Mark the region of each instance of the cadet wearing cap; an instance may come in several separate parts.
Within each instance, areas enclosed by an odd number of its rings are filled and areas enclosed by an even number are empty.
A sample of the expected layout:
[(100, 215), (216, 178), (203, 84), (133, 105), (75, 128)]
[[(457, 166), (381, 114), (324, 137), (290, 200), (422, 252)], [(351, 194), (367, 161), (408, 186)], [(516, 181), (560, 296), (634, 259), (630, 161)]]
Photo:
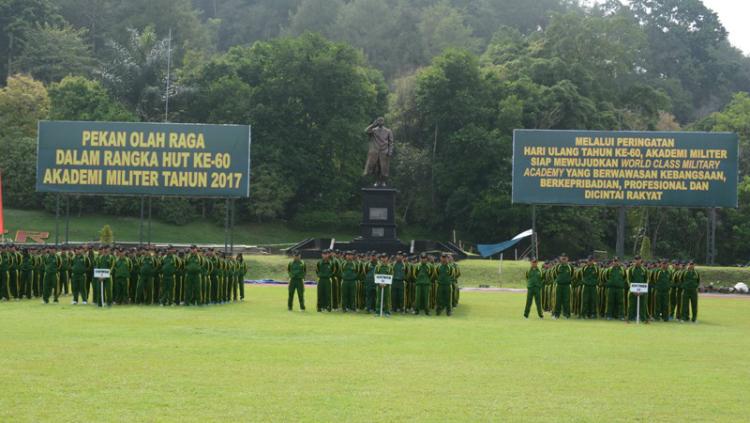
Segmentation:
[(325, 250), (322, 254), (322, 258), (318, 262), (316, 266), (316, 273), (318, 277), (317, 294), (317, 311), (320, 312), (323, 310), (331, 311), (331, 278), (333, 277), (334, 269), (334, 264), (331, 260), (331, 254), (330, 250)]
[(687, 322), (690, 316), (693, 323), (697, 322), (698, 301), (698, 294), (697, 292), (700, 285), (700, 276), (696, 269), (693, 260), (688, 263), (687, 269), (683, 271), (680, 277), (680, 283), (682, 290), (682, 302), (680, 320), (682, 322)]
[(570, 318), (570, 286), (574, 271), (573, 266), (569, 264), (567, 255), (563, 253), (560, 258), (560, 263), (553, 268), (553, 275), (556, 286), (555, 297), (555, 305), (553, 314), (553, 318), (556, 319), (560, 317), (560, 313), (562, 312), (565, 318)]
[(624, 320), (623, 299), (624, 299), (623, 290), (625, 286), (626, 272), (620, 264), (618, 257), (613, 258), (612, 265), (607, 271), (607, 280), (606, 284), (607, 294), (607, 301), (606, 312), (607, 320), (616, 319)]
[(528, 318), (532, 303), (533, 300), (536, 305), (537, 313), (539, 318), (543, 318), (543, 315), (541, 305), (541, 298), (542, 276), (540, 269), (538, 267), (538, 263), (536, 259), (532, 259), (530, 269), (526, 271), (525, 275), (527, 283), (527, 294), (526, 303), (524, 311), (524, 318)]
[(581, 317), (588, 319), (595, 319), (597, 316), (597, 296), (597, 287), (599, 280), (599, 275), (600, 271), (594, 258), (590, 255), (587, 262), (581, 270), (581, 277), (583, 285), (581, 311)]
[(407, 269), (408, 265), (402, 252), (398, 252), (396, 255), (394, 264), (392, 265), (393, 277), (393, 284), (391, 288), (391, 293), (392, 307), (394, 312), (405, 312), (405, 306), (404, 294), (405, 290), (405, 281), (407, 273)]
[(306, 266), (305, 262), (301, 260), (301, 256), (299, 251), (293, 251), (293, 260), (288, 264), (287, 269), (289, 277), (288, 296), (288, 310), (292, 311), (295, 292), (297, 293), (300, 310), (305, 311), (304, 296), (304, 278), (306, 274)]
[(342, 312), (356, 311), (356, 301), (357, 279), (359, 276), (359, 266), (354, 260), (354, 253), (350, 251), (345, 254), (345, 260), (340, 266), (340, 272), (342, 279), (341, 291), (342, 297)]
[[(640, 310), (636, 310), (638, 307), (638, 302), (635, 294), (628, 292), (628, 315), (627, 320), (628, 322), (636, 320), (636, 313), (638, 313), (641, 321), (648, 323), (647, 307), (648, 303), (648, 294), (641, 294)], [(642, 265), (642, 261), (640, 256), (636, 256), (632, 265), (628, 268), (626, 273), (628, 284), (637, 283), (647, 283), (647, 271)]]
[(414, 271), (416, 282), (416, 288), (414, 310), (414, 314), (417, 315), (422, 311), (427, 315), (429, 315), (429, 296), (432, 280), (433, 271), (432, 266), (428, 263), (426, 254), (422, 253), (420, 256), (420, 262), (415, 265)]

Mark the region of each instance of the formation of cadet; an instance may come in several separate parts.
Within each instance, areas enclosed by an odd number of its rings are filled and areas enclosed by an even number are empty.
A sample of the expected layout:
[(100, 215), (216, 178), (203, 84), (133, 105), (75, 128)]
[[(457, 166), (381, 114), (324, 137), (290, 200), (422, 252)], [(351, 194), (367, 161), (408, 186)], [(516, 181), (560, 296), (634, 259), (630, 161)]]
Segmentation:
[[(541, 267), (536, 260), (532, 260), (530, 269), (526, 272), (527, 296), (524, 317), (528, 318), (533, 303), (539, 317), (543, 319), (543, 312), (550, 312), (553, 319), (568, 318), (574, 315), (584, 319), (603, 318), (609, 320), (635, 321), (636, 317), (645, 322), (660, 320), (665, 322), (673, 320), (696, 322), (698, 309), (697, 301), (700, 276), (693, 262), (669, 262), (664, 260), (645, 263), (640, 257), (636, 257), (629, 263), (621, 263), (617, 257), (601, 264), (592, 257), (571, 264), (564, 253), (556, 261), (544, 263)], [(629, 289), (632, 283), (648, 283), (648, 292), (640, 295), (640, 301)]]
[[(241, 254), (234, 257), (210, 249), (200, 250), (195, 246), (179, 251), (175, 247), (159, 248), (149, 247), (132, 249), (84, 246), (55, 248), (51, 247), (19, 249), (13, 245), (0, 247), (0, 298), (4, 300), (41, 298), (43, 303), (58, 302), (61, 296), (72, 295), (72, 304), (86, 304), (90, 301), (98, 305), (138, 304), (167, 306), (174, 305), (195, 305), (218, 304), (244, 300), (244, 276), (249, 269)], [(95, 269), (110, 269), (110, 278), (101, 280), (93, 278)]]
[[(322, 257), (315, 265), (315, 273), (317, 277), (317, 301), (316, 308), (318, 312), (340, 310), (344, 313), (362, 311), (379, 315), (382, 303), (383, 315), (389, 316), (393, 313), (406, 313), (430, 315), (433, 310), (438, 315), (444, 313), (449, 316), (458, 305), (460, 269), (450, 254), (442, 254), (439, 258), (426, 254), (410, 257), (400, 252), (393, 256), (371, 252), (360, 254), (351, 251), (345, 252), (327, 250), (322, 253)], [(300, 310), (305, 310), (304, 295), (304, 279), (308, 269), (298, 252), (293, 252), (293, 259), (287, 266), (289, 280), (288, 311), (293, 309), (295, 292), (298, 298)], [(392, 285), (377, 286), (375, 275), (392, 275)]]

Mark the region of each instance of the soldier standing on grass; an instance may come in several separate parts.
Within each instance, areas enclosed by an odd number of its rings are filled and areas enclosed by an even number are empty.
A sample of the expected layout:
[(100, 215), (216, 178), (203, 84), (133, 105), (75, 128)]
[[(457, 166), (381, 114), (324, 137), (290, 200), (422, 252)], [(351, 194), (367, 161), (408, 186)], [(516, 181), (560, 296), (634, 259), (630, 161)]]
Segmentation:
[(162, 286), (160, 292), (160, 306), (168, 306), (174, 303), (174, 298), (176, 275), (179, 264), (179, 260), (174, 252), (176, 252), (174, 248), (170, 246), (167, 253), (163, 258), (161, 262)]
[(527, 282), (527, 294), (526, 303), (524, 311), (524, 318), (528, 319), (529, 313), (531, 308), (532, 302), (535, 302), (537, 311), (539, 318), (543, 318), (541, 302), (542, 274), (538, 266), (538, 263), (536, 259), (532, 259), (531, 264), (531, 268), (524, 274)]
[(391, 302), (392, 308), (394, 313), (405, 312), (405, 302), (404, 295), (406, 287), (405, 282), (408, 264), (405, 259), (403, 252), (398, 252), (395, 257), (395, 261), (392, 266), (393, 274), (393, 284), (391, 288)]
[(593, 256), (590, 256), (587, 262), (581, 270), (581, 276), (583, 287), (582, 293), (581, 316), (585, 319), (593, 319), (597, 318), (598, 300), (597, 286), (599, 281), (599, 269)]
[(556, 286), (555, 297), (555, 304), (553, 316), (553, 320), (560, 317), (561, 312), (566, 319), (570, 318), (570, 286), (574, 270), (572, 265), (568, 263), (568, 257), (564, 252), (560, 258), (560, 262), (553, 269), (553, 275)]
[(202, 265), (202, 261), (197, 251), (197, 247), (194, 244), (191, 248), (190, 253), (185, 256), (184, 265), (185, 276), (184, 287), (184, 300), (186, 306), (195, 305), (199, 305), (201, 302), (201, 280), (203, 268)]
[(661, 319), (666, 323), (669, 319), (669, 296), (671, 277), (668, 267), (668, 263), (666, 261), (662, 261), (660, 267), (654, 271), (653, 277), (654, 283), (655, 304), (653, 317), (656, 319)]
[(414, 314), (418, 315), (420, 311), (424, 311), (425, 315), (430, 315), (429, 308), (429, 297), (432, 281), (433, 270), (431, 265), (427, 262), (427, 254), (423, 253), (420, 256), (420, 262), (415, 266), (414, 271), (416, 282), (416, 290), (414, 310)]
[(697, 320), (698, 302), (698, 289), (700, 285), (700, 276), (696, 269), (693, 260), (688, 263), (687, 269), (683, 271), (680, 277), (680, 283), (682, 290), (682, 312), (680, 316), (680, 322), (687, 322), (689, 317), (694, 324)]
[(356, 303), (357, 281), (359, 274), (359, 266), (354, 260), (354, 253), (350, 251), (345, 254), (345, 260), (340, 266), (340, 271), (342, 279), (341, 291), (342, 297), (342, 312), (356, 311)]
[(321, 260), (316, 264), (316, 273), (318, 277), (317, 296), (317, 311), (320, 312), (324, 310), (330, 312), (332, 311), (331, 302), (331, 279), (334, 273), (334, 264), (331, 259), (331, 250), (327, 250), (323, 252)]
[(289, 278), (288, 295), (288, 310), (292, 312), (293, 306), (294, 294), (297, 293), (300, 309), (300, 310), (305, 311), (304, 296), (304, 280), (306, 273), (306, 264), (301, 259), (300, 252), (296, 250), (293, 254), (293, 260), (288, 264), (287, 269)]
[(616, 319), (624, 320), (623, 299), (623, 290), (625, 286), (626, 272), (620, 264), (618, 258), (614, 257), (611, 267), (607, 271), (607, 280), (606, 284), (607, 294), (607, 301), (606, 312), (607, 320)]

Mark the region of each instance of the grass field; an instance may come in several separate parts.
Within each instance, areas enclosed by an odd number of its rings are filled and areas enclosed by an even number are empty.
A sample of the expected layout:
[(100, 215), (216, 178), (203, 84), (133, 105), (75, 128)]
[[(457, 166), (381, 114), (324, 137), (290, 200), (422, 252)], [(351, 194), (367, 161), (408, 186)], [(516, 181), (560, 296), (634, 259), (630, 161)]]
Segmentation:
[[(342, 231), (330, 232), (314, 230), (297, 230), (281, 223), (265, 223), (261, 224), (239, 224), (234, 227), (234, 244), (258, 245), (293, 244), (308, 238), (334, 238), (346, 242), (359, 234), (356, 229), (349, 232)], [(70, 241), (85, 242), (98, 241), (100, 231), (105, 224), (109, 224), (113, 230), (116, 242), (138, 242), (140, 234), (140, 222), (139, 218), (96, 215), (79, 217), (70, 216), (69, 237)], [(209, 221), (197, 220), (185, 226), (179, 226), (163, 223), (154, 219), (151, 226), (152, 242), (161, 243), (177, 243), (224, 244), (224, 227)], [(5, 228), (11, 238), (18, 229), (50, 232), (50, 240), (54, 243), (55, 231), (55, 216), (45, 212), (13, 209), (4, 209)], [(434, 235), (418, 228), (400, 228), (400, 234), (404, 240), (417, 239), (431, 239)], [(64, 232), (65, 228), (64, 217), (60, 218), (60, 241), (64, 240)], [(144, 238), (147, 230), (146, 222), (144, 222)]]
[[(397, 316), (381, 320), (365, 314), (352, 315), (286, 312), (284, 287), (252, 286), (245, 303), (199, 308), (118, 307), (100, 310), (90, 306), (42, 305), (35, 301), (0, 303), (0, 369), (0, 421), (312, 421), (426, 421), (486, 421), (615, 422), (620, 421), (747, 422), (746, 394), (750, 388), (750, 372), (746, 360), (750, 344), (750, 300), (701, 297), (698, 325), (672, 323), (635, 326), (603, 321), (522, 320), (523, 293), (465, 292), (454, 317)], [(308, 311), (315, 302), (314, 290), (307, 289)]]

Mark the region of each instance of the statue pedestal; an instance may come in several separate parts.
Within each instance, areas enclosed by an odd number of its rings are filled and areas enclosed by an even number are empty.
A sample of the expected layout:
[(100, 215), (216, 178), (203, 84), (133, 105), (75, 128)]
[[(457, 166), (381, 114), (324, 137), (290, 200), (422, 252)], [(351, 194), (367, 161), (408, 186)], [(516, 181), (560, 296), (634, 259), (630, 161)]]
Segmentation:
[(350, 248), (359, 252), (374, 251), (392, 254), (403, 250), (407, 247), (397, 237), (397, 229), (395, 213), (395, 201), (398, 190), (390, 188), (361, 188), (363, 209), (362, 223), (360, 225), (360, 237), (356, 238), (349, 244)]
[(396, 224), (395, 217), (395, 198), (398, 190), (387, 188), (362, 188), (363, 215), (362, 222), (360, 226), (360, 235), (362, 239), (371, 240), (397, 240)]

